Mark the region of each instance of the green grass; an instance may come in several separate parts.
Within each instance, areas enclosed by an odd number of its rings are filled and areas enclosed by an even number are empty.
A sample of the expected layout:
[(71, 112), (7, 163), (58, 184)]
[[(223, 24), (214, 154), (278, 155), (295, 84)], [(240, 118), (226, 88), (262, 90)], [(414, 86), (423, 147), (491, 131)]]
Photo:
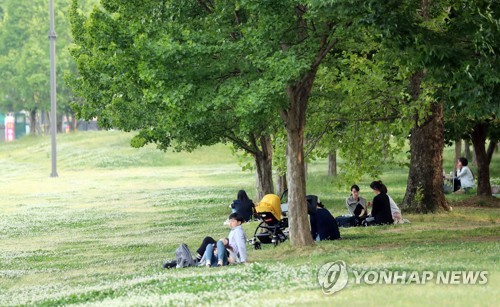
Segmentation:
[[(454, 211), (429, 215), (404, 215), (413, 223), (395, 226), (341, 229), (343, 240), (319, 243), (313, 247), (298, 249), (286, 242), (275, 248), (266, 245), (261, 251), (249, 250), (250, 265), (210, 269), (198, 268), (163, 270), (162, 263), (174, 257), (174, 249), (184, 241), (194, 250), (206, 234), (216, 238), (228, 235), (228, 228), (222, 224), (228, 213), (227, 206), (241, 187), (255, 197), (254, 174), (242, 171), (227, 147), (220, 145), (185, 153), (160, 152), (152, 146), (135, 150), (128, 145), (132, 134), (111, 131), (58, 135), (58, 178), (50, 178), (50, 139), (27, 137), (13, 143), (0, 143), (0, 161), (3, 167), (0, 183), (3, 192), (0, 201), (0, 306), (21, 305), (155, 306), (162, 305), (233, 305), (237, 302), (250, 305), (326, 305), (343, 304), (372, 306), (385, 304), (418, 305), (495, 305), (498, 299), (500, 240), (500, 210), (485, 206), (461, 207), (454, 204), (472, 195), (451, 195)], [(351, 282), (354, 270), (455, 271), (488, 271), (488, 285), (438, 285), (434, 283), (405, 285), (357, 284), (350, 282), (347, 288), (333, 295), (324, 295), (316, 279), (317, 270), (325, 263), (342, 259), (349, 265)], [(317, 161), (309, 165), (308, 192), (319, 196), (335, 216), (345, 213), (343, 202), (351, 183), (339, 183), (326, 176), (326, 161)], [(404, 197), (407, 170), (389, 164), (381, 178), (388, 185), (390, 194), (398, 201)], [(492, 162), (492, 177), (500, 177), (500, 157), (497, 153)], [(372, 178), (363, 178), (359, 183), (365, 197), (371, 198), (368, 185)], [(452, 163), (453, 149), (445, 148), (445, 166)], [(257, 223), (253, 222), (243, 225), (248, 237), (252, 235)]]

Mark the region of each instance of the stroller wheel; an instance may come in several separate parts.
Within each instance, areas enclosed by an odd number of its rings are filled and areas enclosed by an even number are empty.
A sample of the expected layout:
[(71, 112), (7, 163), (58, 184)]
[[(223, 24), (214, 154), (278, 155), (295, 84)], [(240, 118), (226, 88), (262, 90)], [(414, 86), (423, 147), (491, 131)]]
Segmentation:
[(278, 240), (277, 236), (273, 236), (272, 239), (272, 243), (275, 247), (276, 246), (279, 244), (279, 240)]
[(254, 245), (254, 249), (257, 250), (261, 249), (261, 245), (260, 242), (255, 242)]

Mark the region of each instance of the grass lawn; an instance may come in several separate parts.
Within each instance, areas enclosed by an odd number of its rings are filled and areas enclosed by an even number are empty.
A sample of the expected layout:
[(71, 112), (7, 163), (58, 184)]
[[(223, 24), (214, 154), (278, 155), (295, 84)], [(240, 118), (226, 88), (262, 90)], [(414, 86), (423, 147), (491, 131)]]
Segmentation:
[[(428, 305), (495, 306), (500, 298), (500, 219), (499, 200), (475, 199), (468, 195), (449, 195), (454, 211), (428, 215), (403, 215), (412, 223), (392, 226), (341, 229), (342, 241), (322, 242), (311, 248), (293, 249), (287, 241), (275, 248), (265, 244), (262, 250), (249, 250), (250, 264), (220, 268), (194, 268), (163, 270), (161, 264), (174, 257), (174, 250), (184, 241), (194, 251), (204, 236), (226, 237), (229, 229), (222, 224), (229, 213), (228, 205), (240, 189), (246, 189), (250, 197), (255, 198), (254, 175), (242, 170), (223, 144), (187, 153), (163, 153), (152, 147), (133, 149), (128, 145), (131, 134), (112, 131), (79, 133), (58, 136), (58, 178), (50, 178), (50, 139), (26, 137), (13, 143), (0, 143), (0, 161), (2, 165), (0, 211), (0, 306), (23, 305), (151, 306), (166, 305), (299, 305)], [(423, 284), (355, 283), (356, 274), (363, 271), (392, 272), (487, 271), (488, 282), (484, 285), (438, 284), (435, 279)], [(308, 193), (317, 194), (334, 216), (346, 213), (343, 202), (351, 182), (339, 184), (326, 176), (326, 161), (316, 161), (308, 167)], [(346, 261), (350, 281), (345, 289), (332, 295), (324, 295), (316, 277), (323, 264), (338, 260)], [(388, 165), (381, 178), (388, 185), (389, 193), (397, 202), (403, 198), (406, 185), (407, 170)], [(500, 177), (500, 154), (496, 153), (491, 166), (492, 177)], [(362, 196), (372, 198), (368, 185), (372, 178), (364, 178), (360, 183)], [(449, 147), (445, 151), (445, 167), (451, 168), (453, 151)], [(244, 224), (247, 237), (251, 236), (257, 224), (253, 222)]]

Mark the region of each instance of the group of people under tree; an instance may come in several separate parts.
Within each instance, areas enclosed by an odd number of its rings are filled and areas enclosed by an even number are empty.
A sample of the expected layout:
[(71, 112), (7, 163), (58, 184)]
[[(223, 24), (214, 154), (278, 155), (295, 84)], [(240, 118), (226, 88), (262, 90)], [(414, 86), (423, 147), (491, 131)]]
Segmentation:
[[(277, 219), (281, 219), (281, 207), (263, 201), (256, 206), (250, 199), (244, 190), (239, 190), (236, 199), (230, 205), (232, 212), (225, 224), (228, 224), (231, 229), (228, 237), (216, 240), (209, 236), (205, 237), (197, 251), (196, 257), (199, 262), (207, 267), (220, 266), (236, 263), (247, 263), (246, 236), (241, 226), (245, 222), (251, 221), (258, 211), (271, 212)], [(351, 194), (346, 200), (346, 206), (351, 216), (352, 226), (369, 225), (379, 225), (403, 222), (400, 210), (394, 201), (387, 193), (387, 187), (380, 181), (374, 181), (369, 185), (375, 194), (372, 202), (368, 202), (359, 194), (360, 188), (356, 185), (351, 186)], [(313, 204), (315, 208), (308, 210), (310, 216), (311, 234), (315, 241), (340, 239), (339, 223), (325, 206), (315, 196), (314, 201), (308, 198), (309, 205)], [(371, 214), (367, 214), (371, 206)]]
[[(380, 180), (371, 182), (370, 187), (375, 195), (371, 202), (360, 196), (360, 187), (355, 184), (350, 187), (350, 196), (346, 198), (345, 204), (349, 214), (334, 218), (330, 212), (321, 202), (317, 196), (309, 195), (306, 198), (311, 229), (311, 236), (316, 241), (340, 239), (339, 226), (347, 227), (392, 224), (403, 223), (407, 221), (401, 216), (401, 211), (393, 199), (389, 196), (387, 187)], [(246, 236), (241, 224), (257, 218), (259, 212), (269, 212), (278, 220), (282, 220), (282, 215), (287, 213), (282, 211), (281, 204), (277, 195), (272, 194), (266, 195), (256, 206), (244, 190), (239, 190), (236, 198), (229, 206), (232, 212), (225, 223), (231, 228), (228, 237), (217, 240), (209, 236), (205, 237), (197, 251), (196, 260), (199, 264), (209, 267), (240, 263), (247, 263)], [(460, 157), (457, 162), (457, 173), (453, 178), (455, 192), (459, 189), (469, 189), (474, 187), (474, 177), (468, 166), (467, 158)], [(271, 195), (276, 201), (265, 201)]]

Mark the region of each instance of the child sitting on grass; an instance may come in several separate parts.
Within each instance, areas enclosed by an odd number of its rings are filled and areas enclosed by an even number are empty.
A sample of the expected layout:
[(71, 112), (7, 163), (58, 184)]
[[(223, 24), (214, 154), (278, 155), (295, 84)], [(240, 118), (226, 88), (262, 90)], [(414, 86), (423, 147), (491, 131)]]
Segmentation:
[(224, 266), (230, 263), (245, 263), (247, 259), (246, 241), (246, 237), (241, 225), (244, 221), (243, 217), (237, 213), (232, 213), (229, 217), (229, 226), (231, 229), (227, 239), (221, 239), (216, 243), (207, 245), (204, 255), (207, 267), (216, 266)]

